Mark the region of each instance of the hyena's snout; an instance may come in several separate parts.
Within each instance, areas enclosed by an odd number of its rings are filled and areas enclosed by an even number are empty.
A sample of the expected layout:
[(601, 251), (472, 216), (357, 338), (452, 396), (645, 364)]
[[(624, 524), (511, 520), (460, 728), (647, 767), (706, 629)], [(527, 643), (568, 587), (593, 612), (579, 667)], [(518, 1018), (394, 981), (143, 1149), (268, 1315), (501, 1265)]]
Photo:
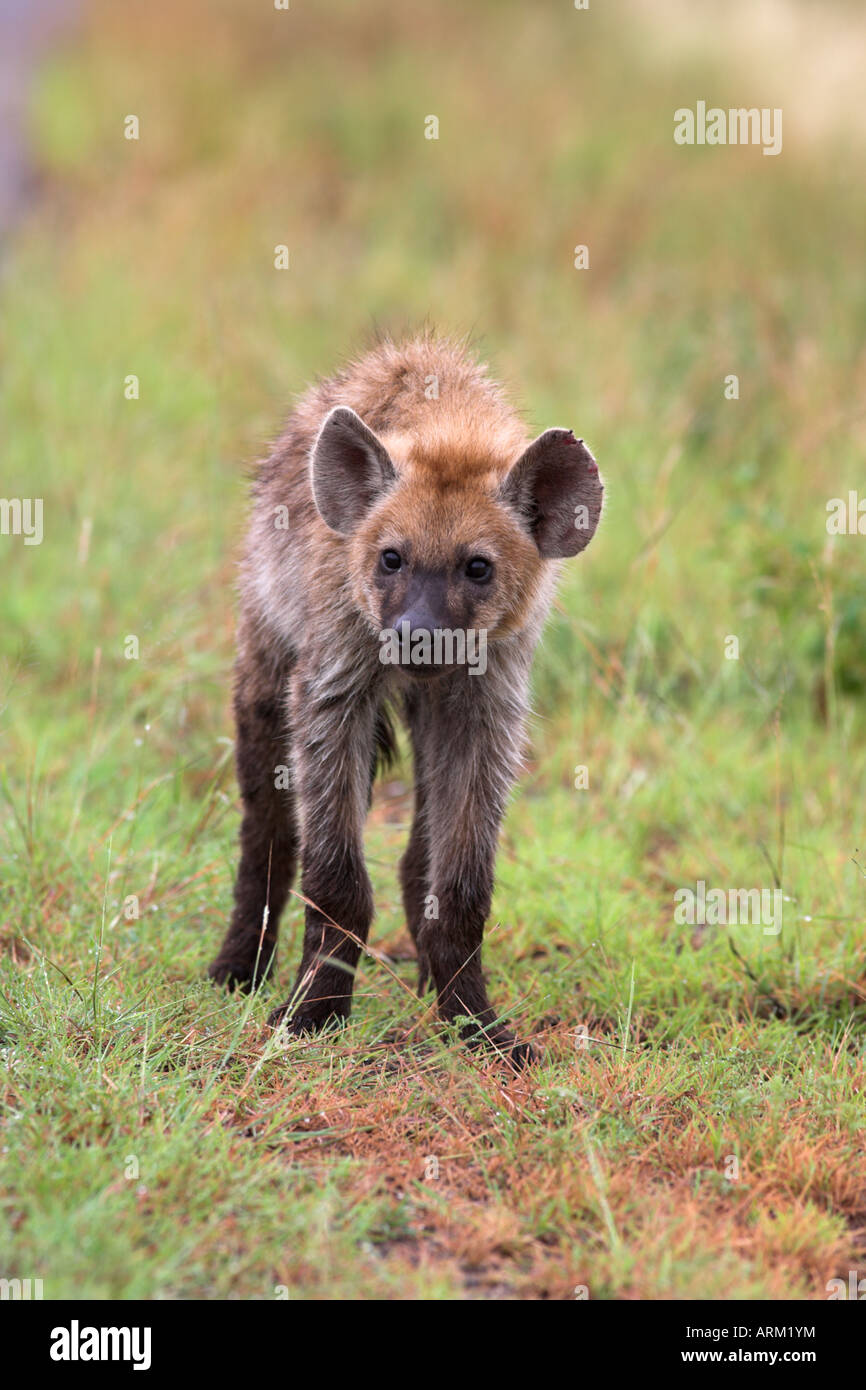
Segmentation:
[(396, 625), (400, 654), (400, 664), (408, 673), (423, 679), (429, 679), (453, 669), (455, 663), (449, 643), (445, 639), (446, 628), (441, 617), (431, 612), (429, 606), (417, 603), (400, 615)]
[(404, 671), (421, 679), (430, 679), (452, 670), (459, 663), (460, 651), (465, 644), (465, 633), (455, 621), (446, 598), (447, 586), (441, 577), (417, 572), (411, 576), (403, 594), (392, 607), (390, 639), (393, 657)]

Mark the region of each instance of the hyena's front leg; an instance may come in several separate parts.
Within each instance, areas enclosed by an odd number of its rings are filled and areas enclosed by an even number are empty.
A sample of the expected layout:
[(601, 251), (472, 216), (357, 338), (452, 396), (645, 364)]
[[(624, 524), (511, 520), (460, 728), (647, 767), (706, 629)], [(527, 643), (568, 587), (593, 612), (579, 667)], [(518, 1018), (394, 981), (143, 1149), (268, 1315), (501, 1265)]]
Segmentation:
[(291, 1032), (313, 1031), (350, 1014), (355, 969), (373, 916), (372, 888), (363, 857), (363, 828), (368, 801), (370, 769), (374, 748), (375, 702), (365, 697), (335, 699), (332, 693), (318, 691), (316, 682), (300, 672), (291, 684), (296, 779), (302, 826), (302, 890), (307, 903), (302, 959), (294, 991), (268, 1020), (273, 1027), (288, 1019)]
[[(428, 963), (436, 986), (440, 1014), (447, 1021), (466, 1014), (474, 1021), (463, 1029), (463, 1037), (472, 1045), (486, 1044), (509, 1053), (513, 1062), (521, 1066), (533, 1057), (532, 1047), (518, 1042), (510, 1029), (497, 1022), (497, 1015), (488, 997), (482, 971), (481, 952), (484, 925), (490, 908), (498, 836), (506, 798), (519, 762), (514, 705), (499, 710), (491, 675), (470, 677), (463, 671), (462, 678), (477, 688), (451, 710), (449, 698), (439, 701), (425, 732), (425, 792), (430, 853), (430, 887), (436, 916), (423, 920), (418, 934), (419, 952)], [(455, 736), (457, 708), (460, 712), (459, 735)], [(490, 679), (491, 684), (482, 694), (482, 685)]]
[(287, 764), (289, 742), (287, 708), (289, 663), (247, 641), (241, 632), (234, 699), (236, 726), (236, 765), (243, 806), (240, 834), (240, 862), (234, 890), (234, 907), (228, 931), (218, 955), (208, 971), (212, 979), (233, 988), (248, 989), (270, 974), (275, 964), (278, 925), (296, 867), (298, 838), (292, 787), (278, 773), (278, 768)]
[(431, 982), (430, 967), (419, 941), (420, 934), (425, 918), (431, 910), (429, 878), (430, 870), (430, 855), (423, 757), (423, 739), (422, 710), (418, 701), (410, 695), (406, 698), (405, 709), (412, 745), (414, 764), (414, 797), (413, 818), (409, 841), (400, 862), (400, 877), (406, 921), (418, 954), (418, 994), (424, 994)]

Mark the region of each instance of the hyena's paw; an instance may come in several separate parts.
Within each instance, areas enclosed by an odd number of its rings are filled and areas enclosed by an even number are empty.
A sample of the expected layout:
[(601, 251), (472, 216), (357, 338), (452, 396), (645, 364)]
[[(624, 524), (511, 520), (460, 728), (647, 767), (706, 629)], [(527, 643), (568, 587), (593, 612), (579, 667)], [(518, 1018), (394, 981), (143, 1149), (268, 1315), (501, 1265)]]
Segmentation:
[(471, 1049), (484, 1051), (489, 1054), (496, 1054), (515, 1070), (520, 1070), (539, 1060), (539, 1055), (530, 1043), (518, 1041), (514, 1033), (502, 1026), (490, 1025), (485, 1027), (475, 1024), (466, 1026), (461, 1032), (461, 1037)]
[(245, 959), (225, 957), (221, 955), (209, 967), (208, 976), (214, 984), (225, 987), (231, 992), (249, 993), (267, 980), (272, 973), (275, 963), (273, 959), (264, 963), (259, 960), (257, 969), (255, 961), (251, 962)]
[(268, 1027), (275, 1029), (283, 1027), (290, 1036), (303, 1036), (341, 1027), (348, 1017), (348, 1009), (344, 1011), (329, 1009), (327, 1011), (315, 1010), (288, 1001), (271, 1012), (267, 1020)]
[(516, 1042), (509, 1054), (509, 1060), (516, 1070), (521, 1070), (530, 1065), (536, 1063), (540, 1060), (540, 1054), (529, 1042)]

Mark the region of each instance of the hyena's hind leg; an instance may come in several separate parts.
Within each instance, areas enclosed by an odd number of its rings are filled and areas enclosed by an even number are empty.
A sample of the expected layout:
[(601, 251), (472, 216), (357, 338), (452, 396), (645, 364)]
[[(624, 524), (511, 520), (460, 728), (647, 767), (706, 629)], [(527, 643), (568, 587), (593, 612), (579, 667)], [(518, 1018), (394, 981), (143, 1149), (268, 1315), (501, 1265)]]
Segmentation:
[(290, 662), (242, 638), (237, 663), (234, 702), (236, 725), (236, 763), (243, 808), (240, 836), (240, 861), (234, 891), (234, 907), (229, 927), (218, 956), (209, 968), (210, 978), (231, 988), (250, 989), (269, 976), (275, 966), (279, 919), (296, 870), (299, 838), (291, 767), (287, 696)]
[(423, 924), (435, 906), (435, 901), (430, 898), (430, 858), (425, 779), (422, 757), (422, 740), (420, 736), (420, 711), (416, 701), (407, 697), (405, 711), (412, 745), (414, 769), (414, 802), (412, 826), (408, 843), (400, 862), (400, 877), (406, 922), (418, 955), (418, 992), (421, 996), (433, 983), (428, 959), (418, 941)]

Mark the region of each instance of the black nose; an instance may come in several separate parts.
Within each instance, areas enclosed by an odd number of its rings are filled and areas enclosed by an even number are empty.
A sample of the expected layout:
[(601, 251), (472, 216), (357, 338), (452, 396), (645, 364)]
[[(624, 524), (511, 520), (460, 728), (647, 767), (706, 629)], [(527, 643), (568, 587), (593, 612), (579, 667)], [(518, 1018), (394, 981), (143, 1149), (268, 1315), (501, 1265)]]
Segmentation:
[(426, 605), (414, 604), (397, 619), (395, 626), (399, 638), (401, 650), (401, 664), (415, 668), (433, 666), (436, 661), (434, 639), (434, 632), (441, 626), (434, 617)]
[[(432, 635), (439, 624), (425, 605), (413, 605), (396, 620), (396, 628), (402, 639), (404, 632), (408, 632), (409, 636), (413, 636), (418, 632), (425, 631)], [(408, 624), (408, 628), (404, 628), (404, 624)]]

